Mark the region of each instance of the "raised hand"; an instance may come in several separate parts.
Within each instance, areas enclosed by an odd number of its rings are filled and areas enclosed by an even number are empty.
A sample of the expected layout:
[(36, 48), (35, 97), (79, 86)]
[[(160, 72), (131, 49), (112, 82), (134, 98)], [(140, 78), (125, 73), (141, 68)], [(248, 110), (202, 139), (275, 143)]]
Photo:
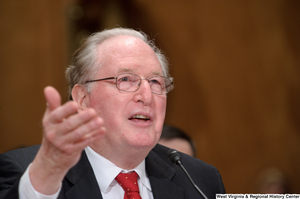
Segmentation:
[(30, 168), (29, 173), (30, 180), (36, 191), (48, 195), (55, 193), (58, 189), (62, 180), (70, 168), (74, 166), (79, 161), (82, 150), (92, 142), (105, 134), (105, 129), (103, 125), (103, 121), (97, 114), (95, 110), (90, 108), (78, 112), (78, 106), (76, 102), (70, 101), (62, 105), (61, 104), (61, 98), (58, 92), (52, 87), (47, 87), (44, 89), (44, 93), (47, 103), (47, 107), (43, 119), (43, 137), (42, 144), (39, 151)]

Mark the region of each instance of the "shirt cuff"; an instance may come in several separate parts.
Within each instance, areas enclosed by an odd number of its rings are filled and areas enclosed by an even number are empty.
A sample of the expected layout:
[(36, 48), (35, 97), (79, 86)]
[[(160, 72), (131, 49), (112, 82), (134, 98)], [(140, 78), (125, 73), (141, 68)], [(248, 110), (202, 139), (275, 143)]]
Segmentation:
[(30, 164), (21, 178), (19, 185), (19, 198), (22, 199), (56, 199), (58, 196), (61, 189), (61, 183), (59, 189), (55, 194), (51, 195), (45, 195), (40, 193), (35, 190), (31, 183), (29, 176), (29, 169), (31, 165), (32, 164)]

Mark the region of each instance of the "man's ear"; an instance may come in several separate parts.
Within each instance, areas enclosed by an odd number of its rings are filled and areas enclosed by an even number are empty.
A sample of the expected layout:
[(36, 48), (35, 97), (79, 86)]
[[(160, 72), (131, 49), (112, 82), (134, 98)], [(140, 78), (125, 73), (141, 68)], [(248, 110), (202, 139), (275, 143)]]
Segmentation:
[(77, 84), (73, 87), (72, 92), (72, 97), (75, 102), (79, 105), (79, 109), (84, 109), (88, 107), (87, 100), (87, 92), (86, 87), (85, 87), (81, 85)]

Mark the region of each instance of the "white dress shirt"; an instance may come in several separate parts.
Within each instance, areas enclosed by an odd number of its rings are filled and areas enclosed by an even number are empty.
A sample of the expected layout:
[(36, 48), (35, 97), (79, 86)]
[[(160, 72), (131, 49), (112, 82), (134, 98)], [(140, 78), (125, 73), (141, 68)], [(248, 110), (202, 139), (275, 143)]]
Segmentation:
[(140, 192), (140, 196), (144, 199), (153, 199), (153, 196), (151, 188), (149, 179), (147, 176), (145, 168), (145, 160), (135, 168), (129, 171), (118, 167), (117, 166), (94, 151), (88, 146), (85, 150), (88, 158), (91, 164), (103, 197), (103, 199), (117, 199), (124, 198), (124, 191), (122, 187), (118, 184), (115, 178), (120, 172), (127, 173), (133, 171), (135, 171), (139, 176), (138, 180), (138, 184)]
[(30, 181), (29, 174), (29, 169), (31, 165), (32, 164), (30, 164), (21, 178), (20, 182), (19, 183), (19, 198), (22, 199), (55, 199), (58, 197), (61, 187), (61, 185), (59, 189), (55, 194), (51, 195), (45, 195), (40, 193), (35, 190)]
[[(86, 153), (93, 170), (101, 192), (103, 199), (117, 199), (124, 198), (124, 192), (123, 188), (119, 185), (115, 179), (116, 176), (121, 172), (125, 173), (129, 172), (134, 171), (139, 175), (138, 184), (140, 192), (140, 196), (144, 199), (153, 199), (152, 191), (149, 179), (147, 176), (145, 168), (145, 160), (135, 168), (131, 171), (120, 168), (94, 151), (88, 146), (85, 150)], [(55, 199), (58, 197), (61, 187), (55, 194), (51, 195), (45, 195), (38, 192), (34, 189), (30, 181), (29, 176), (29, 166), (21, 178), (19, 186), (19, 193), (20, 199)]]

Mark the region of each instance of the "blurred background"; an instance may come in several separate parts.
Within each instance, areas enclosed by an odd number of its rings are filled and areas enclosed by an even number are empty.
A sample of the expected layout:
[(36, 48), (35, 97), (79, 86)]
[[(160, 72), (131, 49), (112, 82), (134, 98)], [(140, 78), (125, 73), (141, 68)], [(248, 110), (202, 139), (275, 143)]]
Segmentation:
[(260, 174), (267, 168), (275, 167), (282, 171), (286, 178), (290, 193), (300, 193), (300, 44), (300, 0), (260, 0), (246, 1), (238, 0), (216, 1), (204, 1), (120, 0), (21, 0), (0, 0), (0, 9), (0, 152), (40, 143), (42, 135), (41, 119), (46, 106), (42, 89), (50, 84), (61, 92), (63, 102), (67, 102), (67, 83), (64, 76), (64, 71), (70, 60), (71, 56), (84, 37), (96, 31), (119, 26), (132, 28), (146, 32), (166, 54), (170, 62), (170, 73), (175, 79), (175, 88), (168, 96), (166, 123), (174, 125), (186, 131), (193, 138), (197, 145), (197, 157), (216, 167), (221, 172), (227, 193), (256, 193)]

